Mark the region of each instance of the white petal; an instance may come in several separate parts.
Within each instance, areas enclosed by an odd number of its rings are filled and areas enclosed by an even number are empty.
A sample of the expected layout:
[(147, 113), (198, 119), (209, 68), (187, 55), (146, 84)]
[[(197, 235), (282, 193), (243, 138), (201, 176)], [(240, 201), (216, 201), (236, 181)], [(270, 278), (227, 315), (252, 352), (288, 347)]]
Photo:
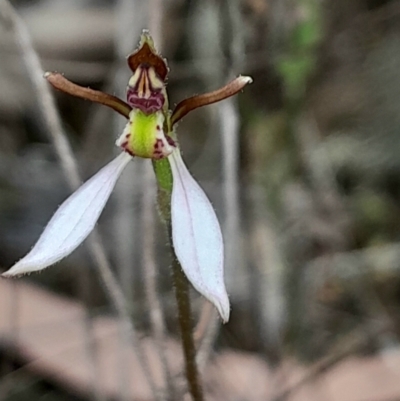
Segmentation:
[(71, 253), (84, 241), (93, 229), (113, 189), (118, 178), (127, 164), (132, 158), (127, 153), (123, 152), (87, 181), (60, 206), (47, 225), (38, 241), (30, 252), (10, 269), (2, 275), (8, 277), (41, 270), (57, 262)]
[(230, 310), (228, 295), (225, 288), (223, 274), (223, 241), (220, 226), (213, 208), (204, 192), (190, 174), (185, 165), (178, 148), (169, 158), (173, 176), (173, 187), (171, 203), (172, 233), (174, 249), (177, 257), (188, 279), (196, 289), (216, 306), (224, 322), (228, 321)]

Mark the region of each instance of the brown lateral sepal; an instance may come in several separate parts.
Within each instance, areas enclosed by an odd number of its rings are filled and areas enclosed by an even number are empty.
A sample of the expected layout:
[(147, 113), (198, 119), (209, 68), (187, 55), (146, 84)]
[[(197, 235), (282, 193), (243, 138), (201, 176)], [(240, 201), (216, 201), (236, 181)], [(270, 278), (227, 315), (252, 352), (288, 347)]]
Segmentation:
[(171, 126), (172, 126), (185, 116), (189, 112), (197, 108), (215, 103), (225, 99), (234, 95), (244, 88), (244, 86), (252, 82), (252, 78), (245, 76), (240, 76), (235, 79), (223, 87), (215, 91), (199, 95), (194, 96), (183, 100), (176, 106), (172, 114), (171, 119)]
[(129, 114), (132, 109), (126, 102), (112, 95), (106, 93), (81, 86), (73, 83), (64, 77), (62, 74), (54, 72), (47, 72), (43, 75), (51, 85), (57, 89), (71, 95), (107, 106), (111, 108), (128, 119), (129, 119)]

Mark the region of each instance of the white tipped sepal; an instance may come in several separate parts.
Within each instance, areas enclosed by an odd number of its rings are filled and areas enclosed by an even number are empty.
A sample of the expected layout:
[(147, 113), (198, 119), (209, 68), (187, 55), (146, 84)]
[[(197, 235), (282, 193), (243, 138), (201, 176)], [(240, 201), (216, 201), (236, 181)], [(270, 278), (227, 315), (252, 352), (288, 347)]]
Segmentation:
[(253, 80), (250, 76), (244, 76), (240, 75), (238, 78), (238, 79), (243, 86), (248, 85), (246, 84), (250, 84), (254, 81)]
[(8, 277), (39, 271), (59, 261), (73, 252), (87, 237), (93, 229), (123, 169), (132, 158), (128, 153), (123, 152), (99, 171), (70, 196), (57, 210), (45, 228), (39, 239), (30, 252), (10, 269), (1, 276)]
[(182, 159), (179, 149), (176, 149), (168, 159), (170, 163), (173, 176), (173, 186), (171, 202), (172, 237), (175, 252), (185, 274), (194, 287), (217, 308), (224, 322), (229, 321), (230, 308), (228, 296), (225, 287), (223, 273), (224, 258), (223, 253), (223, 240), (220, 226), (213, 208), (204, 192), (190, 174)]

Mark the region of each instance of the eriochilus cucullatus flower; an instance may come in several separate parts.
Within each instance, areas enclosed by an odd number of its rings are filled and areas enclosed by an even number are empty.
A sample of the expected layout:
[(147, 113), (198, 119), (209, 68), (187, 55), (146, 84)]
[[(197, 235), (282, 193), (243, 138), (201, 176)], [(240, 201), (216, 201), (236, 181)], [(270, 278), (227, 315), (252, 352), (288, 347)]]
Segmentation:
[(179, 103), (171, 113), (169, 109), (166, 83), (168, 68), (166, 62), (156, 51), (153, 41), (147, 32), (143, 32), (138, 49), (128, 57), (128, 64), (133, 73), (128, 84), (126, 102), (109, 94), (78, 86), (57, 73), (46, 73), (45, 78), (56, 88), (72, 95), (106, 105), (128, 118), (128, 123), (116, 143), (122, 150), (121, 154), (105, 166), (62, 203), (45, 228), (41, 236), (30, 252), (6, 272), (2, 276), (10, 277), (41, 270), (59, 261), (74, 251), (87, 237), (93, 229), (118, 179), (128, 162), (135, 157), (147, 158), (152, 160), (160, 191), (164, 194), (164, 201), (159, 202), (160, 210), (164, 218), (170, 220), (172, 242), (175, 253), (187, 278), (200, 293), (215, 305), (224, 321), (228, 321), (230, 308), (223, 276), (223, 241), (220, 227), (214, 210), (206, 195), (188, 171), (182, 159), (175, 131), (176, 123), (189, 112), (199, 107), (217, 102), (238, 93), (245, 85), (251, 82), (251, 77), (240, 76), (222, 88), (213, 92), (188, 98)]

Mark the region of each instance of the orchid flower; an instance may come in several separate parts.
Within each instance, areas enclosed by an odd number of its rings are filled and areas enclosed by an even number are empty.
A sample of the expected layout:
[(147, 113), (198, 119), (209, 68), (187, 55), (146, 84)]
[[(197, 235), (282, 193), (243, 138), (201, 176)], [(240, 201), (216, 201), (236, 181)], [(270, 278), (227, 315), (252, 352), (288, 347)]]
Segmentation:
[(146, 31), (142, 34), (139, 48), (126, 59), (133, 73), (127, 88), (127, 102), (108, 94), (73, 84), (58, 73), (46, 73), (45, 77), (55, 88), (76, 96), (109, 106), (129, 119), (128, 123), (116, 143), (121, 148), (122, 152), (86, 182), (81, 187), (62, 203), (45, 228), (39, 239), (29, 253), (2, 275), (4, 277), (16, 276), (42, 270), (54, 264), (70, 254), (84, 241), (93, 229), (119, 177), (132, 157), (152, 158), (159, 184), (162, 190), (164, 174), (172, 175), (172, 186), (168, 203), (170, 207), (169, 216), (171, 222), (172, 240), (175, 253), (187, 278), (200, 293), (216, 306), (224, 322), (229, 319), (230, 307), (223, 276), (223, 241), (220, 227), (214, 210), (206, 195), (188, 171), (182, 159), (175, 132), (175, 124), (192, 109), (222, 100), (237, 93), (247, 84), (251, 82), (251, 78), (240, 76), (224, 87), (216, 91), (184, 100), (178, 104), (173, 112), (169, 112), (166, 85), (168, 70), (166, 62), (156, 51), (153, 41)]

